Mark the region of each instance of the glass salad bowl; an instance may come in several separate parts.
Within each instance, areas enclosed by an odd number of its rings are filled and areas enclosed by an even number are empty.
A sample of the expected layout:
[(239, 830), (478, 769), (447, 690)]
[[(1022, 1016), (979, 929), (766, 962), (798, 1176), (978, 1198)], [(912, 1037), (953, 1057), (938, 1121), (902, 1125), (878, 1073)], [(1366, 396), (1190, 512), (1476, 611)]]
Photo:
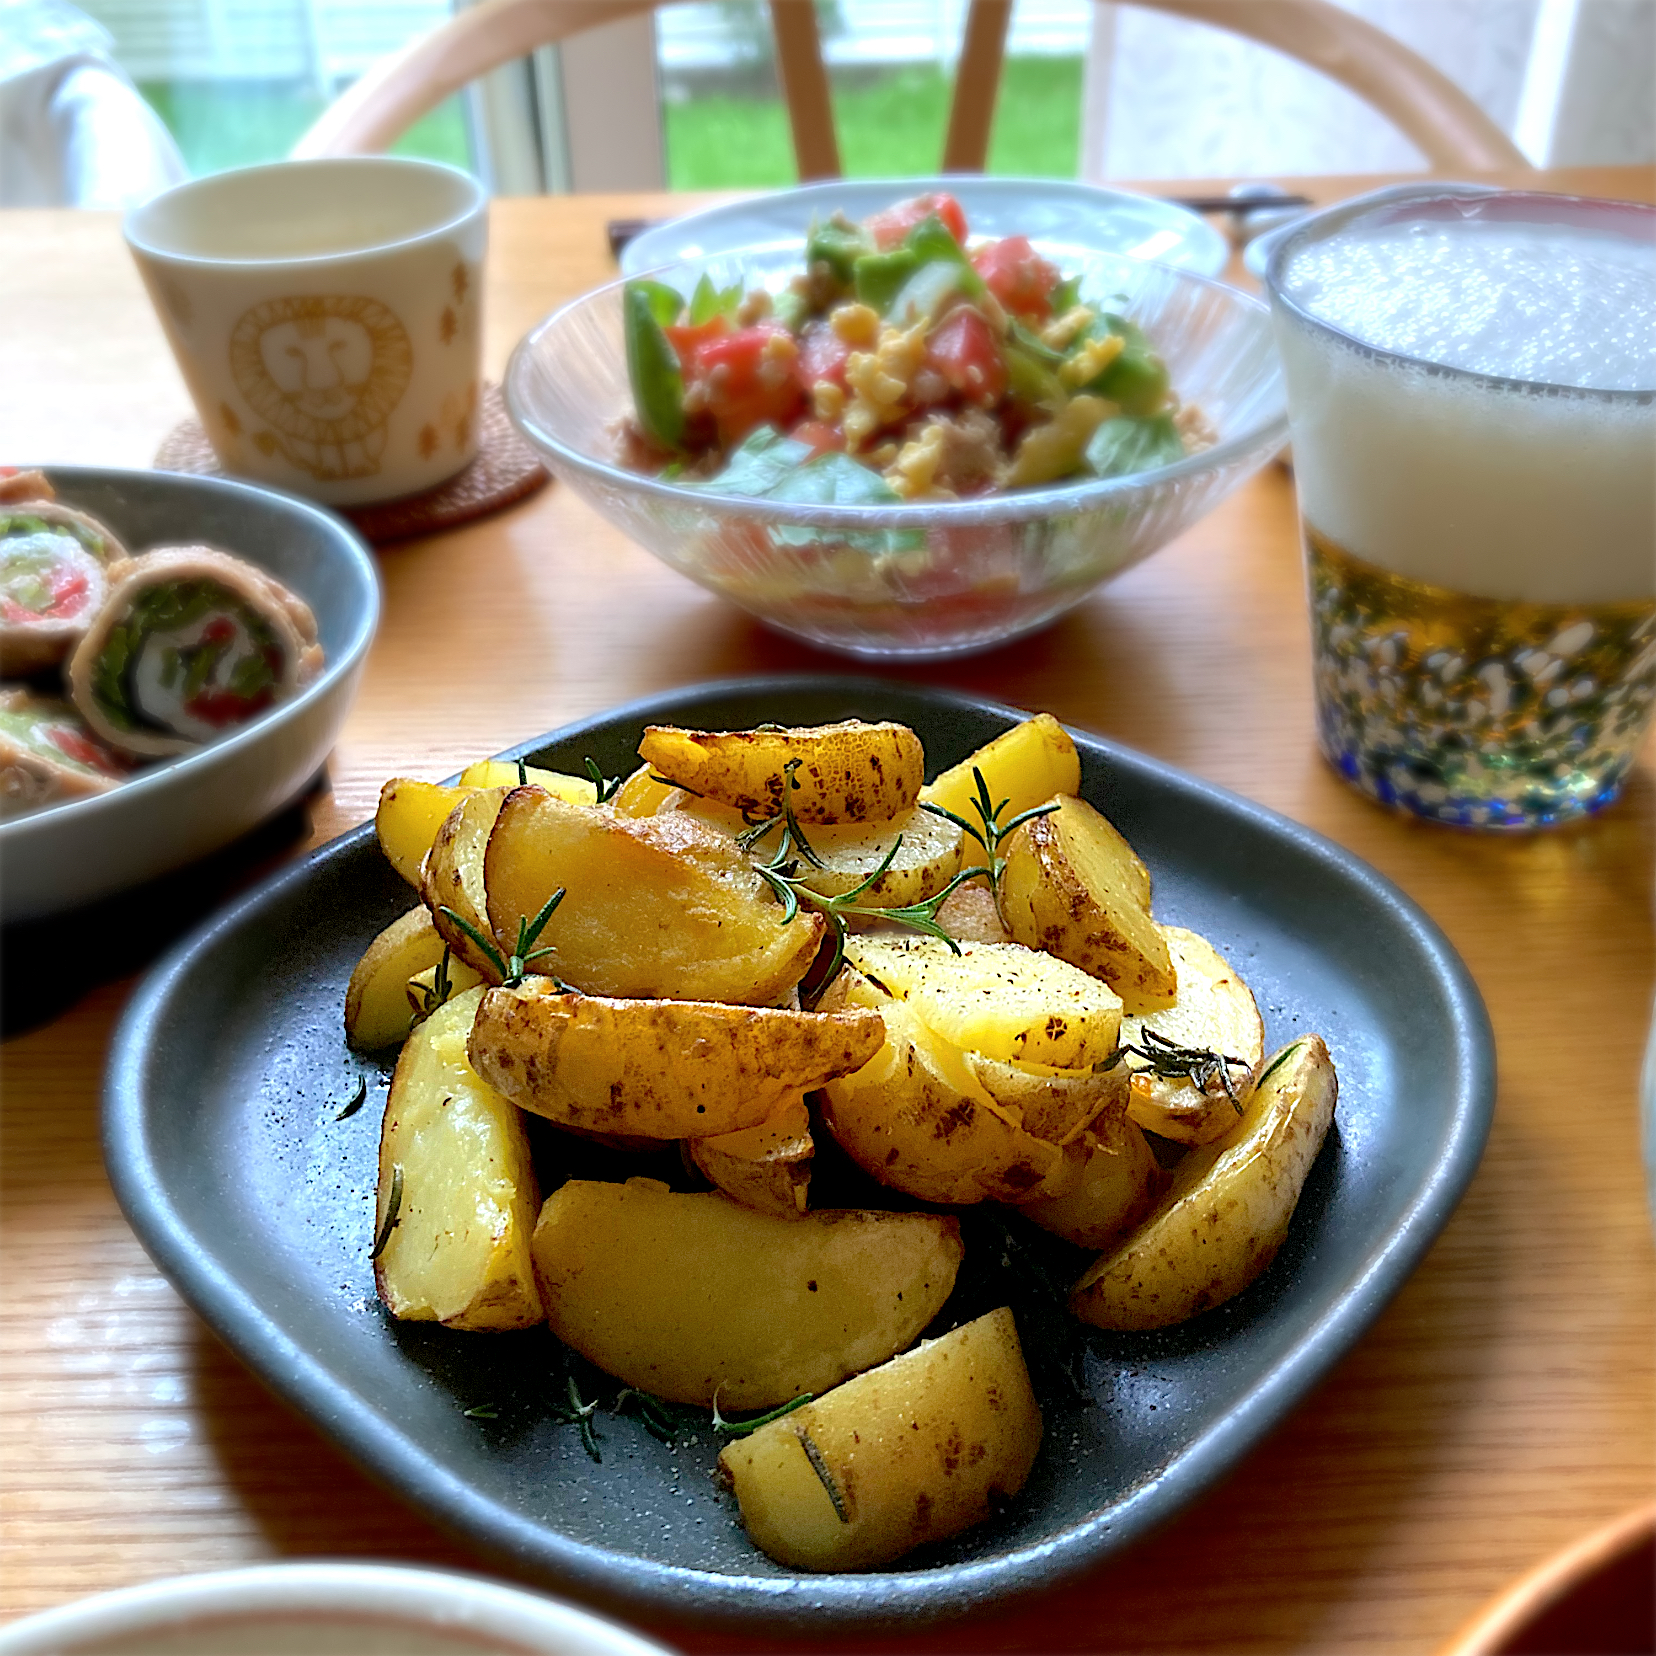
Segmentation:
[[(824, 647), (862, 657), (927, 658), (976, 651), (1039, 628), (1082, 601), (1091, 591), (1176, 537), (1276, 454), (1287, 436), (1283, 386), (1265, 306), (1237, 289), (1170, 267), (1037, 241), (1036, 249), (1080, 282), (1080, 298), (1137, 322), (1166, 362), (1172, 387), (1184, 404), (1198, 407), (1216, 436), (1212, 446), (1153, 470), (950, 500), (854, 504), (772, 499), (722, 492), (717, 484), (643, 475), (622, 465), (619, 429), (634, 407), (624, 344), (624, 281), (600, 287), (550, 315), (519, 344), (507, 370), (505, 391), (512, 418), (557, 475), (617, 527), (674, 569), (780, 630)], [(705, 275), (716, 288), (783, 290), (803, 265), (798, 241), (663, 266), (650, 276), (689, 298)]]

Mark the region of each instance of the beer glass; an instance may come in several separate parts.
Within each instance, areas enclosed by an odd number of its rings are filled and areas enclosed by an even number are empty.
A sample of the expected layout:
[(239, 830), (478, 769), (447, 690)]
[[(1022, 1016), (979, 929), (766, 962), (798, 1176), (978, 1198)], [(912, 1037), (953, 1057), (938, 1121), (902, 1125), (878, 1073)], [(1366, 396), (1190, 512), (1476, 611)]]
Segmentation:
[(1480, 828), (1521, 830), (1570, 820), (1614, 799), (1649, 726), (1656, 689), (1656, 207), (1546, 195), (1423, 184), (1346, 204), (1307, 221), (1274, 251), (1267, 278), (1286, 380), (1311, 611), (1318, 737), (1328, 761), (1370, 797), (1434, 820)]

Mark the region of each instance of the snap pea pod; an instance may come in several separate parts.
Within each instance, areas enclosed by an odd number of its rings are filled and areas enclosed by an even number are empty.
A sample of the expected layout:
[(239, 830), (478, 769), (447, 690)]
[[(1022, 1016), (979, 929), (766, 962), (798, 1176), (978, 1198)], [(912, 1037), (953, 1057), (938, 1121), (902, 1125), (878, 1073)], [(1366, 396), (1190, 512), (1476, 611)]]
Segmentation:
[[(693, 326), (701, 326), (720, 315), (733, 319), (744, 295), (739, 282), (723, 289), (717, 289), (705, 271), (699, 279), (690, 299), (687, 321)], [(675, 317), (657, 318), (665, 324), (670, 324)]]
[(685, 426), (683, 377), (678, 358), (662, 330), (677, 318), (683, 302), (675, 291), (647, 279), (628, 283), (623, 295), (625, 344), (629, 375), (638, 422), (646, 434), (667, 447), (679, 447)]
[(854, 280), (854, 268), (858, 260), (874, 251), (871, 241), (860, 228), (830, 220), (825, 223), (814, 220), (807, 235), (806, 254), (807, 268), (813, 268), (819, 263), (825, 264), (843, 285), (850, 287)]
[(853, 281), (857, 299), (884, 316), (888, 313), (894, 301), (920, 267), (919, 258), (907, 249), (900, 248), (884, 253), (871, 253), (858, 258), (853, 268)]

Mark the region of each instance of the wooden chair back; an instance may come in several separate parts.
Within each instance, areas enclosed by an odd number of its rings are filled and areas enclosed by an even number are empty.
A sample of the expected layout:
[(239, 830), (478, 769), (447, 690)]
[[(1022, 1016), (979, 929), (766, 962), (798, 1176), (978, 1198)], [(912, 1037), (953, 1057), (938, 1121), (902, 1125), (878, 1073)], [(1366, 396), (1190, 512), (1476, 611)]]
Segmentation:
[[(422, 116), (476, 78), (540, 47), (567, 40), (586, 29), (655, 9), (660, 0), (484, 0), (374, 65), (326, 110), (290, 151), (295, 159), (380, 152)], [(770, 0), (778, 66), (801, 180), (839, 176), (840, 160), (814, 5), (807, 0)]]
[[(1129, 3), (1211, 25), (1262, 43), (1302, 62), (1342, 84), (1394, 124), (1418, 146), (1435, 168), (1475, 172), (1529, 167), (1528, 159), (1465, 92), (1400, 41), (1328, 0), (1124, 0)], [(972, 0), (958, 69), (943, 162), (944, 171), (984, 170), (1012, 0)]]

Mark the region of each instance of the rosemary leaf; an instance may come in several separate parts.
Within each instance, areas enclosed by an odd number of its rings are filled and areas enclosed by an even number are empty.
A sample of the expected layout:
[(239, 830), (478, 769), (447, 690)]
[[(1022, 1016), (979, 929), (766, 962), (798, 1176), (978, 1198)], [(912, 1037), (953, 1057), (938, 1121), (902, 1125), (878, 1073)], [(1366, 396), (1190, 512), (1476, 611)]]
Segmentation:
[(365, 1076), (359, 1076), (356, 1088), (349, 1099), (335, 1116), (336, 1122), (348, 1119), (362, 1109), (367, 1097), (367, 1081)]
[(842, 1524), (849, 1524), (850, 1520), (842, 1495), (821, 1451), (807, 1431), (801, 1429), (797, 1435), (802, 1448), (814, 1471), (829, 1497), (837, 1517)]
[(396, 1226), (400, 1223), (404, 1186), (404, 1173), (401, 1163), (393, 1164), (391, 1186), (385, 1219), (377, 1234), (369, 1258), (376, 1261), (384, 1251)]
[(742, 1437), (750, 1434), (759, 1428), (786, 1416), (814, 1400), (814, 1394), (804, 1393), (769, 1411), (748, 1419), (741, 1421), (725, 1419), (719, 1409), (716, 1391), (712, 1406), (712, 1427), (715, 1432), (729, 1437)]

